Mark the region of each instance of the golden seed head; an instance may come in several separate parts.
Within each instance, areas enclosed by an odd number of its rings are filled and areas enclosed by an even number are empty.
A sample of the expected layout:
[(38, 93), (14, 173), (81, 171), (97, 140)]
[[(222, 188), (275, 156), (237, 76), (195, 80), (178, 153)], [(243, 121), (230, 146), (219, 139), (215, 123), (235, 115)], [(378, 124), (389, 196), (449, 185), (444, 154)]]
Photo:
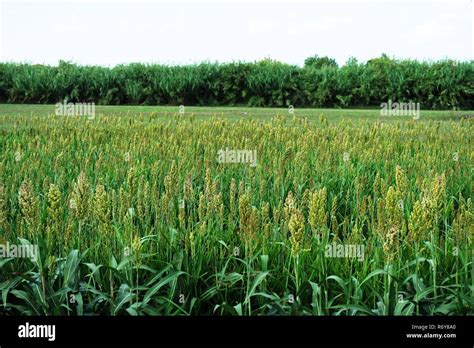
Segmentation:
[(108, 204), (107, 193), (106, 193), (104, 185), (98, 184), (96, 187), (94, 198), (94, 212), (95, 216), (99, 222), (103, 223), (107, 223), (110, 218), (110, 212)]
[(471, 246), (474, 235), (474, 213), (472, 207), (472, 202), (471, 198), (468, 198), (467, 201), (462, 200), (457, 214), (453, 222), (453, 229), (454, 239), (457, 244), (466, 243)]
[(408, 180), (404, 171), (398, 164), (396, 167), (396, 186), (398, 190), (399, 191), (403, 194), (405, 194), (407, 192), (408, 188)]
[(424, 240), (433, 226), (432, 227), (432, 223), (429, 210), (424, 201), (417, 200), (415, 203), (408, 222), (409, 228), (409, 237), (411, 241), (418, 242)]
[(385, 199), (385, 207), (387, 211), (387, 222), (389, 228), (393, 227), (398, 228), (401, 226), (403, 217), (403, 202), (401, 198), (400, 192), (395, 189), (394, 187), (390, 186), (387, 192)]
[(141, 250), (142, 245), (141, 238), (137, 235), (136, 234), (133, 238), (132, 243), (132, 250), (134, 254), (139, 254)]
[(391, 227), (387, 232), (385, 236), (385, 241), (383, 247), (384, 251), (387, 261), (392, 261), (397, 252), (398, 246), (398, 242), (399, 230), (395, 227)]
[(38, 205), (38, 200), (34, 192), (33, 186), (30, 180), (25, 179), (20, 186), (18, 195), (20, 210), (25, 222), (29, 225), (33, 225), (35, 221), (37, 215)]
[(267, 202), (265, 202), (262, 207), (261, 218), (262, 216), (262, 223), (264, 223), (265, 224), (270, 222), (270, 204)]
[(293, 191), (290, 191), (287, 196), (284, 206), (285, 220), (288, 221), (289, 221), (293, 212), (297, 207), (296, 202), (296, 200), (292, 192)]
[(61, 193), (57, 185), (53, 184), (50, 184), (50, 185), (47, 196), (48, 200), (48, 217), (51, 221), (53, 223), (59, 223), (61, 218), (62, 211), (61, 198)]
[(200, 226), (200, 231), (199, 231), (201, 235), (204, 235), (207, 229), (207, 222), (205, 221), (203, 221)]
[(446, 179), (445, 174), (441, 174), (443, 175), (437, 175), (434, 180), (432, 185), (431, 194), (432, 199), (431, 204), (432, 208), (436, 210), (438, 210), (441, 206), (444, 201), (446, 194)]
[(194, 199), (194, 195), (192, 181), (191, 176), (188, 176), (184, 183), (183, 184), (183, 190), (184, 200), (189, 202), (193, 200)]
[(74, 213), (76, 217), (80, 220), (84, 220), (87, 216), (89, 211), (90, 198), (89, 185), (84, 172), (82, 170), (73, 188), (72, 197), (72, 201), (75, 206)]
[(251, 237), (255, 237), (256, 236), (259, 225), (259, 217), (258, 210), (256, 207), (252, 206), (251, 213), (249, 219), (248, 227), (249, 233)]
[(208, 201), (210, 200), (210, 197), (212, 193), (212, 187), (211, 172), (210, 168), (208, 168), (206, 169), (205, 180), (205, 191), (204, 191), (207, 202)]
[(324, 187), (311, 194), (310, 202), (309, 207), (309, 222), (314, 231), (318, 231), (318, 233), (321, 233), (321, 230), (326, 227), (327, 219), (326, 209), (327, 197), (327, 189)]
[(291, 214), (290, 220), (289, 221), (288, 226), (290, 233), (290, 241), (292, 248), (292, 254), (295, 255), (299, 254), (302, 244), (304, 236), (305, 220), (304, 216), (299, 209), (294, 209)]
[(138, 216), (142, 219), (146, 218), (149, 214), (150, 194), (150, 185), (148, 181), (144, 182), (143, 181), (143, 177), (140, 183), (138, 193), (137, 206), (137, 210)]
[(239, 181), (238, 194), (240, 196), (242, 196), (245, 192), (245, 188), (244, 183), (243, 181)]
[(234, 213), (236, 208), (235, 205), (236, 184), (236, 183), (234, 178), (232, 178), (231, 181), (230, 185), (229, 200), (229, 204), (231, 213)]
[(207, 206), (205, 198), (205, 196), (201, 191), (199, 194), (198, 217), (199, 216), (199, 221), (205, 221), (206, 217)]
[(167, 195), (173, 196), (175, 192), (176, 182), (177, 184), (176, 168), (175, 163), (173, 160), (171, 167), (164, 180), (165, 191)]
[(376, 195), (380, 194), (380, 177), (379, 172), (377, 172), (374, 179), (373, 186), (373, 190)]
[(252, 211), (253, 210), (251, 202), (251, 197), (249, 193), (245, 193), (239, 197), (239, 224), (242, 235), (241, 236), (245, 241), (249, 240), (252, 233), (257, 232), (253, 228), (252, 223), (251, 219)]
[(184, 200), (180, 200), (178, 204), (178, 219), (180, 227), (184, 228), (185, 226), (185, 216), (186, 218), (185, 209), (185, 202)]

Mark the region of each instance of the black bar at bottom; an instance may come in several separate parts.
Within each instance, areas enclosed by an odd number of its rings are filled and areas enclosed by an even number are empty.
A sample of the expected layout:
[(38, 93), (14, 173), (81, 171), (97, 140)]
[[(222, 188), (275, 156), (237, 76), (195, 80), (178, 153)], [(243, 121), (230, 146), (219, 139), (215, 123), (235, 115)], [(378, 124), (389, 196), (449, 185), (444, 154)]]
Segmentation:
[[(289, 345), (313, 343), (356, 345), (364, 344), (421, 345), (441, 345), (473, 347), (474, 339), (474, 317), (299, 317), (295, 316), (263, 317), (79, 317), (5, 317), (0, 317), (0, 347), (5, 348), (16, 345), (101, 344), (125, 344), (129, 345), (162, 344), (217, 344), (221, 345), (234, 344), (282, 344)], [(20, 328), (24, 334), (29, 329), (28, 335), (38, 335), (42, 332), (47, 336), (45, 327), (37, 327), (32, 325), (54, 325), (54, 342), (46, 337), (19, 337)]]

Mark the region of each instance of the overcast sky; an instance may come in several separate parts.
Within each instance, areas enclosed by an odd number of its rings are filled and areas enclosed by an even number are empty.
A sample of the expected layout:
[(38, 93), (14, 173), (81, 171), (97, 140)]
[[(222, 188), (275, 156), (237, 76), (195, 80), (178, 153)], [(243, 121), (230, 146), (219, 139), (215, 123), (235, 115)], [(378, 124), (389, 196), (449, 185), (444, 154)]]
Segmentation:
[(134, 0), (72, 0), (66, 1), (0, 0), (0, 61), (43, 63), (56, 65), (61, 58), (81, 64), (95, 64), (111, 66), (121, 63), (137, 62), (179, 64), (207, 61), (253, 61), (268, 57), (292, 64), (302, 65), (306, 57), (316, 54), (331, 56), (341, 65), (351, 56), (362, 62), (385, 53), (398, 58), (411, 58), (425, 60), (451, 59), (470, 60), (474, 55), (474, 12), (472, 0), (371, 0), (329, 0), (325, 1), (283, 0), (193, 0), (170, 0), (156, 1)]

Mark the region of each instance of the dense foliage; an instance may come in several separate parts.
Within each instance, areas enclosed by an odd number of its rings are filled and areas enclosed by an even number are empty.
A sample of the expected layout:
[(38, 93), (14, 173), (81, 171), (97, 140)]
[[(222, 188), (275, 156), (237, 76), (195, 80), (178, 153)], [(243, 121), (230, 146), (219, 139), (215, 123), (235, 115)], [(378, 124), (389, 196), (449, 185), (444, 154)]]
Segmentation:
[(72, 102), (94, 102), (98, 104), (191, 105), (215, 106), (220, 105), (274, 106), (319, 107), (378, 106), (389, 99), (399, 102), (419, 102), (422, 109), (474, 109), (474, 63), (447, 60), (429, 63), (410, 60), (396, 60), (383, 56), (361, 64), (353, 58), (340, 68), (331, 58), (314, 56), (307, 59), (303, 68), (269, 60), (252, 63), (233, 63), (221, 64), (207, 63), (185, 66), (150, 65), (140, 64), (119, 65), (113, 68), (94, 66), (80, 66), (61, 61), (58, 66), (52, 66), (6, 63), (0, 64), (0, 103), (56, 103), (66, 99)]
[[(0, 314), (134, 314), (202, 314), (425, 315), (474, 313), (473, 280), (473, 143), (474, 124), (468, 119), (444, 121), (403, 121), (385, 122), (349, 118), (335, 123), (322, 115), (318, 121), (280, 116), (262, 122), (247, 118), (234, 122), (220, 117), (202, 121), (191, 115), (168, 116), (163, 122), (154, 115), (99, 116), (92, 120), (82, 117), (0, 115), (0, 243), (39, 244), (39, 255), (36, 259), (0, 258)], [(217, 163), (218, 150), (227, 148), (257, 150), (257, 165)], [(327, 255), (327, 245), (356, 245), (364, 248), (363, 258)]]

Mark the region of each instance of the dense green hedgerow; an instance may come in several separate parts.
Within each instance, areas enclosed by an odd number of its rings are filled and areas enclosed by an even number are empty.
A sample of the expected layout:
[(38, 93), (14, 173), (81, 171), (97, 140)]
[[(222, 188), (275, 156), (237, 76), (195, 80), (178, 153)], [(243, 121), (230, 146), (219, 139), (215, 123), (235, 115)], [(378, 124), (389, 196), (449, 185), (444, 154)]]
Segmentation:
[(58, 66), (52, 66), (6, 63), (0, 64), (0, 103), (55, 103), (66, 99), (73, 102), (86, 101), (102, 104), (112, 104), (175, 105), (179, 104), (216, 106), (223, 105), (323, 107), (378, 106), (389, 99), (400, 102), (419, 102), (422, 109), (474, 109), (474, 61), (460, 62), (449, 60), (434, 62), (420, 62), (413, 60), (395, 60), (384, 56), (362, 63), (352, 59), (339, 68), (333, 60), (312, 57), (307, 59), (303, 68), (270, 60), (249, 63), (239, 62), (222, 64), (214, 63), (203, 63), (195, 65), (179, 66), (137, 64), (121, 65), (111, 68), (95, 66), (80, 66), (61, 61)]

